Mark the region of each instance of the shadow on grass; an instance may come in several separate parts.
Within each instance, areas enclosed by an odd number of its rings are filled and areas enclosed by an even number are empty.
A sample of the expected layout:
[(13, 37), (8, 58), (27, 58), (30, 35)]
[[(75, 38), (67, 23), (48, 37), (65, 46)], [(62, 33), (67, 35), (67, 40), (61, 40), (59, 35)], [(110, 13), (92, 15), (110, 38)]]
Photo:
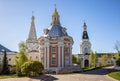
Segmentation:
[[(55, 77), (53, 77), (53, 76), (49, 74), (44, 74), (46, 75), (41, 75), (38, 77), (29, 77), (32, 79), (37, 79), (41, 81), (54, 81), (59, 79)], [(31, 79), (31, 81), (32, 81), (32, 80)]]

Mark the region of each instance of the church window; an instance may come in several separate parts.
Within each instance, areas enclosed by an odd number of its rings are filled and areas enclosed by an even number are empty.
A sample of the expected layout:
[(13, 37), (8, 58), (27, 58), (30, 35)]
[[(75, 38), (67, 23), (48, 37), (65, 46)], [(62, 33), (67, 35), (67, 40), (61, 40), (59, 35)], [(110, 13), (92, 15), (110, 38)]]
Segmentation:
[(70, 65), (69, 64), (69, 56), (66, 56), (65, 59), (66, 66)]
[(9, 58), (9, 61), (11, 61), (11, 58)]
[(68, 53), (69, 53), (69, 48), (65, 48), (65, 52)]
[(88, 49), (86, 47), (84, 50), (84, 54), (87, 54), (88, 53)]
[(52, 47), (52, 52), (56, 52), (56, 47)]
[(52, 64), (56, 64), (56, 56), (54, 55), (52, 55)]

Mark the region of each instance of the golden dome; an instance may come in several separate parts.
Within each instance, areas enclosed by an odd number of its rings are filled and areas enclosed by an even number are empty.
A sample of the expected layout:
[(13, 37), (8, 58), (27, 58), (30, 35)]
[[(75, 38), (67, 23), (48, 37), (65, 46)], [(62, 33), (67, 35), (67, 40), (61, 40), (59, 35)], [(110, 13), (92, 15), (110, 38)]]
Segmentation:
[(55, 8), (55, 12), (54, 10), (53, 15), (58, 15), (58, 13), (56, 7)]
[(58, 13), (59, 12), (55, 11), (54, 10), (53, 15), (58, 15)]
[(31, 19), (34, 20), (34, 16), (32, 16)]

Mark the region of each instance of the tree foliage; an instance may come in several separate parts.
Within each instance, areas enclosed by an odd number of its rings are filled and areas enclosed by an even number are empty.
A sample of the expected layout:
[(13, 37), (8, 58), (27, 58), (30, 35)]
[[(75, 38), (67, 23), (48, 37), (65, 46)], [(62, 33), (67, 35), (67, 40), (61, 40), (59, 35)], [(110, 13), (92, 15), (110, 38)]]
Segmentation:
[(28, 76), (32, 75), (33, 76), (40, 74), (38, 73), (43, 73), (41, 72), (45, 69), (44, 68), (41, 62), (37, 61), (30, 61), (32, 60), (29, 61), (24, 63), (21, 68), (22, 73)]
[(28, 61), (27, 54), (26, 53), (26, 49), (27, 47), (25, 42), (20, 42), (19, 45), (19, 51), (18, 55), (15, 59), (16, 70), (17, 74), (21, 73), (21, 67), (24, 63)]
[(95, 53), (93, 52), (90, 53), (90, 59), (89, 57), (90, 61), (90, 66), (92, 67), (96, 67), (97, 65), (97, 61), (98, 59), (96, 51)]
[(77, 61), (77, 57), (74, 55), (72, 55), (72, 62), (73, 64), (77, 64), (78, 62)]
[(119, 53), (116, 53), (114, 56), (117, 61), (120, 57)]
[(25, 54), (27, 47), (27, 46), (26, 42), (23, 41), (19, 43), (19, 50), (20, 52), (24, 52)]
[(4, 53), (2, 64), (2, 68), (1, 73), (4, 74), (9, 74), (10, 73), (8, 63), (6, 51), (4, 49), (3, 53)]
[(119, 58), (116, 62), (116, 65), (119, 66), (120, 66), (120, 60)]
[(101, 59), (102, 63), (102, 67), (103, 66), (107, 65), (106, 62), (109, 57), (106, 53), (104, 56), (103, 54)]
[(120, 66), (120, 41), (117, 41), (115, 45), (115, 48), (117, 52), (118, 53), (114, 55), (116, 60), (116, 65)]
[(120, 53), (120, 41), (116, 41), (115, 45), (115, 49), (119, 55)]

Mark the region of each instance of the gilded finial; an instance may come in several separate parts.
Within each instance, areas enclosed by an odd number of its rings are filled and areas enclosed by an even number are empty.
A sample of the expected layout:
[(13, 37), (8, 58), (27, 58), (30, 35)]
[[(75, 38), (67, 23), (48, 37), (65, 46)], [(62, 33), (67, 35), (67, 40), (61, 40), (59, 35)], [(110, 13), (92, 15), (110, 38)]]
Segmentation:
[(34, 18), (34, 11), (32, 11), (32, 18), (31, 18), (33, 22)]
[(57, 8), (56, 9), (56, 4), (54, 4), (55, 10), (53, 14), (54, 15), (58, 15)]

